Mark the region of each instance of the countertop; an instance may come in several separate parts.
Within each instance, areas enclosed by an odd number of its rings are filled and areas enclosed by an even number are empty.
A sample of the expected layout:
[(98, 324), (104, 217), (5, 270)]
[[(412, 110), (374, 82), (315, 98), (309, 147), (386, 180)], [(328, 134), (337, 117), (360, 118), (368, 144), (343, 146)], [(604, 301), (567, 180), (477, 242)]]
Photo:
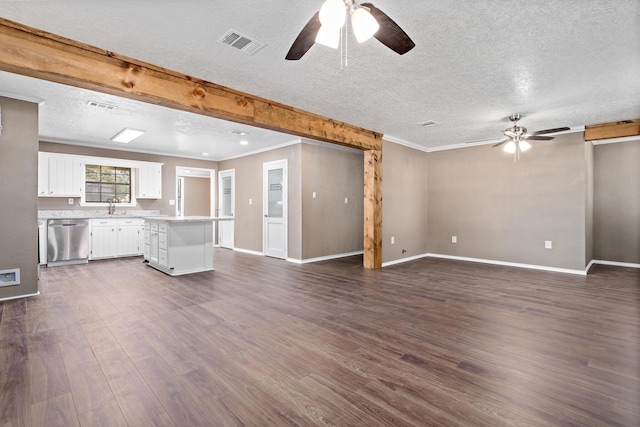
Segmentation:
[(188, 216), (184, 217), (168, 216), (151, 216), (149, 217), (144, 217), (144, 219), (160, 221), (167, 222), (182, 222), (180, 223), (188, 222), (223, 221), (229, 221), (235, 219), (232, 217), (219, 217), (197, 216)]

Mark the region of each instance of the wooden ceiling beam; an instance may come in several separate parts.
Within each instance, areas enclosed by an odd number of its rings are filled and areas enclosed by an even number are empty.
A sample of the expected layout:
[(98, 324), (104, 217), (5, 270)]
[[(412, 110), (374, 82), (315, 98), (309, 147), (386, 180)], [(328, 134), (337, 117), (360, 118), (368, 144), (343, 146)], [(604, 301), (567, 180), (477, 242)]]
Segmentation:
[(273, 101), (261, 98), (159, 67), (4, 19), (0, 18), (0, 70), (137, 100), (225, 120), (254, 126), (358, 149), (365, 151), (364, 173), (367, 180), (364, 189), (365, 207), (364, 228), (364, 267), (374, 269), (382, 268), (382, 225), (381, 221), (382, 179), (381, 151), (382, 147), (382, 134), (334, 120)]
[(584, 140), (587, 141), (616, 138), (640, 135), (640, 117), (639, 119), (627, 120), (601, 124), (585, 126), (584, 136)]
[(0, 70), (151, 103), (217, 118), (363, 150), (379, 150), (382, 146), (382, 134), (331, 119), (270, 100), (258, 97), (114, 53), (0, 18)]

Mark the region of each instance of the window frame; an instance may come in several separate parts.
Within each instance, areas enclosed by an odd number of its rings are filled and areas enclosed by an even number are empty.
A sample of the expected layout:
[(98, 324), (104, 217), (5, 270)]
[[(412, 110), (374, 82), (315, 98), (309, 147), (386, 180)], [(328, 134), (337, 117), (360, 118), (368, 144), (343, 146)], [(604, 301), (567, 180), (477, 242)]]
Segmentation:
[(117, 203), (112, 205), (119, 207), (134, 207), (138, 206), (136, 198), (139, 168), (140, 168), (140, 163), (121, 159), (105, 158), (91, 157), (85, 157), (83, 164), (83, 173), (82, 177), (83, 181), (83, 187), (81, 197), (79, 204), (84, 207), (107, 207), (111, 204), (107, 202), (91, 202), (86, 200), (86, 165), (95, 165), (122, 168), (129, 168), (131, 172), (130, 176), (131, 196), (130, 202), (126, 203)]

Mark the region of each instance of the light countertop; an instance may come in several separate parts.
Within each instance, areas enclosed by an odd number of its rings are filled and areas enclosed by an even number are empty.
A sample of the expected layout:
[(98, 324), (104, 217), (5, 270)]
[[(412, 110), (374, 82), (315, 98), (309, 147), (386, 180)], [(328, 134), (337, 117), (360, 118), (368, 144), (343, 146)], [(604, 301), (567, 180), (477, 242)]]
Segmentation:
[(151, 217), (144, 217), (144, 219), (149, 220), (168, 222), (197, 222), (220, 221), (230, 221), (235, 219), (232, 217), (219, 217), (197, 216), (187, 216), (183, 217), (169, 216), (153, 216)]

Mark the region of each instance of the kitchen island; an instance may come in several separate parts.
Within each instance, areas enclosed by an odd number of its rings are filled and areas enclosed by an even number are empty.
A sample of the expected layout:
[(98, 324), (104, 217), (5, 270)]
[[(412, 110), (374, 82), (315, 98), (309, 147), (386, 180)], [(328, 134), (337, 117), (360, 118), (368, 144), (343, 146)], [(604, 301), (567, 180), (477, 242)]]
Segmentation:
[(200, 216), (186, 217), (146, 217), (143, 231), (144, 239), (143, 253), (148, 265), (169, 275), (180, 275), (213, 270), (213, 221), (233, 220), (233, 218), (223, 218)]

